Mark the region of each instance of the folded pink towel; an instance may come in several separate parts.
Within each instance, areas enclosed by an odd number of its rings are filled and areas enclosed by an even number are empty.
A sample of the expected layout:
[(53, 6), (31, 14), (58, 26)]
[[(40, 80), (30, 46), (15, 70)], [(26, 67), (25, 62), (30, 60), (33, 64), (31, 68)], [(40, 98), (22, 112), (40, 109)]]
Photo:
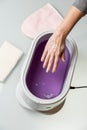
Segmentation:
[(45, 6), (39, 9), (31, 15), (25, 19), (22, 25), (22, 29), (23, 33), (31, 38), (34, 38), (37, 34), (41, 32), (46, 31), (53, 29), (55, 29), (59, 26), (63, 19), (59, 12), (50, 4), (48, 2)]

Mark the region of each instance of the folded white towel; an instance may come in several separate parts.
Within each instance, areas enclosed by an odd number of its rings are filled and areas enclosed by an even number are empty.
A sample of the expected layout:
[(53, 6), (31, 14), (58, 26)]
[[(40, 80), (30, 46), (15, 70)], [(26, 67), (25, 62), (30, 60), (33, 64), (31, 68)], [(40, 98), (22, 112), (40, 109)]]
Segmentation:
[(2, 44), (2, 45), (0, 49), (0, 80), (1, 82), (5, 80), (9, 74), (15, 66), (18, 61), (21, 57), (23, 53), (22, 51), (14, 46), (10, 43), (6, 41)]

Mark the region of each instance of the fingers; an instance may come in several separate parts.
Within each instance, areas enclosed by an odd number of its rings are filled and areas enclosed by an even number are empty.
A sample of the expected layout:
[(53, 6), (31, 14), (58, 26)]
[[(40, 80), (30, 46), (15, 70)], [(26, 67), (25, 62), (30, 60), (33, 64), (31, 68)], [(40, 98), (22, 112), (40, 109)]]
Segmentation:
[(49, 72), (51, 69), (54, 59), (54, 55), (51, 55), (49, 60), (48, 65), (46, 71), (47, 72)]
[(41, 58), (42, 63), (44, 61), (47, 54), (47, 49), (45, 48)]
[(52, 74), (53, 73), (56, 71), (58, 64), (59, 57), (57, 56), (55, 56), (54, 62), (52, 70)]
[(54, 64), (53, 65), (52, 72), (53, 74), (56, 70), (58, 65), (58, 61), (60, 57), (60, 52), (61, 54), (60, 49), (61, 48), (60, 43), (56, 53), (55, 54)]
[(48, 42), (47, 46), (46, 46), (42, 55), (41, 60), (43, 63), (43, 68), (46, 68), (46, 72), (49, 72), (51, 69), (52, 67), (52, 72), (55, 72), (57, 68), (59, 59), (61, 58), (64, 63), (65, 59), (65, 55), (64, 54), (65, 46), (63, 43), (62, 45), (60, 41), (59, 44), (55, 44), (54, 42)]
[[(47, 52), (46, 49), (45, 49), (41, 58), (41, 60), (43, 63), (43, 68), (46, 68), (47, 66), (46, 72), (49, 72), (51, 69), (52, 68), (52, 72), (55, 72), (58, 64), (58, 60), (60, 55), (60, 45), (59, 47), (56, 52), (56, 53), (52, 51), (52, 53), (48, 53), (51, 51), (48, 50)], [(52, 64), (53, 65), (53, 69), (52, 66)]]
[(62, 61), (65, 62), (65, 56), (64, 51), (61, 56)]
[(47, 52), (46, 58), (44, 59), (43, 68), (45, 68), (47, 66), (50, 56)]

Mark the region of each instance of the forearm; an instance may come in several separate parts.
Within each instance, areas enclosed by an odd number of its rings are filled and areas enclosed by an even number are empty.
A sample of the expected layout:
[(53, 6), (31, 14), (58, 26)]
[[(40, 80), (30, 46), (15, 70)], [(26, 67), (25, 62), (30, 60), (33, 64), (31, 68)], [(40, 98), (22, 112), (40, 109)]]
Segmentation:
[(74, 26), (80, 19), (83, 15), (84, 16), (85, 13), (84, 13), (80, 10), (77, 8), (73, 6), (72, 6), (69, 11), (68, 13), (61, 24), (50, 38), (47, 43), (41, 59), (42, 62), (44, 62), (43, 67), (43, 68), (47, 67), (46, 72), (49, 72), (52, 66), (53, 66), (52, 71), (52, 72), (56, 72), (55, 71), (57, 68), (60, 57), (62, 60), (63, 61), (67, 60), (65, 58), (64, 49), (65, 51), (65, 40), (67, 36)]
[(80, 11), (80, 10), (73, 6), (72, 6), (69, 11), (65, 18), (64, 19), (62, 23), (58, 29), (59, 32), (59, 29), (62, 34), (63, 32), (64, 37), (66, 37), (72, 29), (77, 22), (82, 18), (83, 15), (84, 17), (84, 13)]

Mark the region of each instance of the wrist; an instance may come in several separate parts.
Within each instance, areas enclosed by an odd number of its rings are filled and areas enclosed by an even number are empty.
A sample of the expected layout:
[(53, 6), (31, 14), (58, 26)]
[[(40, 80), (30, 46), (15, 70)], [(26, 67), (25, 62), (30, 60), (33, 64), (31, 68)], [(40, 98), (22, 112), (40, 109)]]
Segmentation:
[(61, 38), (65, 40), (68, 34), (68, 31), (66, 26), (62, 23), (57, 29), (55, 33), (56, 35), (61, 37), (63, 37)]

